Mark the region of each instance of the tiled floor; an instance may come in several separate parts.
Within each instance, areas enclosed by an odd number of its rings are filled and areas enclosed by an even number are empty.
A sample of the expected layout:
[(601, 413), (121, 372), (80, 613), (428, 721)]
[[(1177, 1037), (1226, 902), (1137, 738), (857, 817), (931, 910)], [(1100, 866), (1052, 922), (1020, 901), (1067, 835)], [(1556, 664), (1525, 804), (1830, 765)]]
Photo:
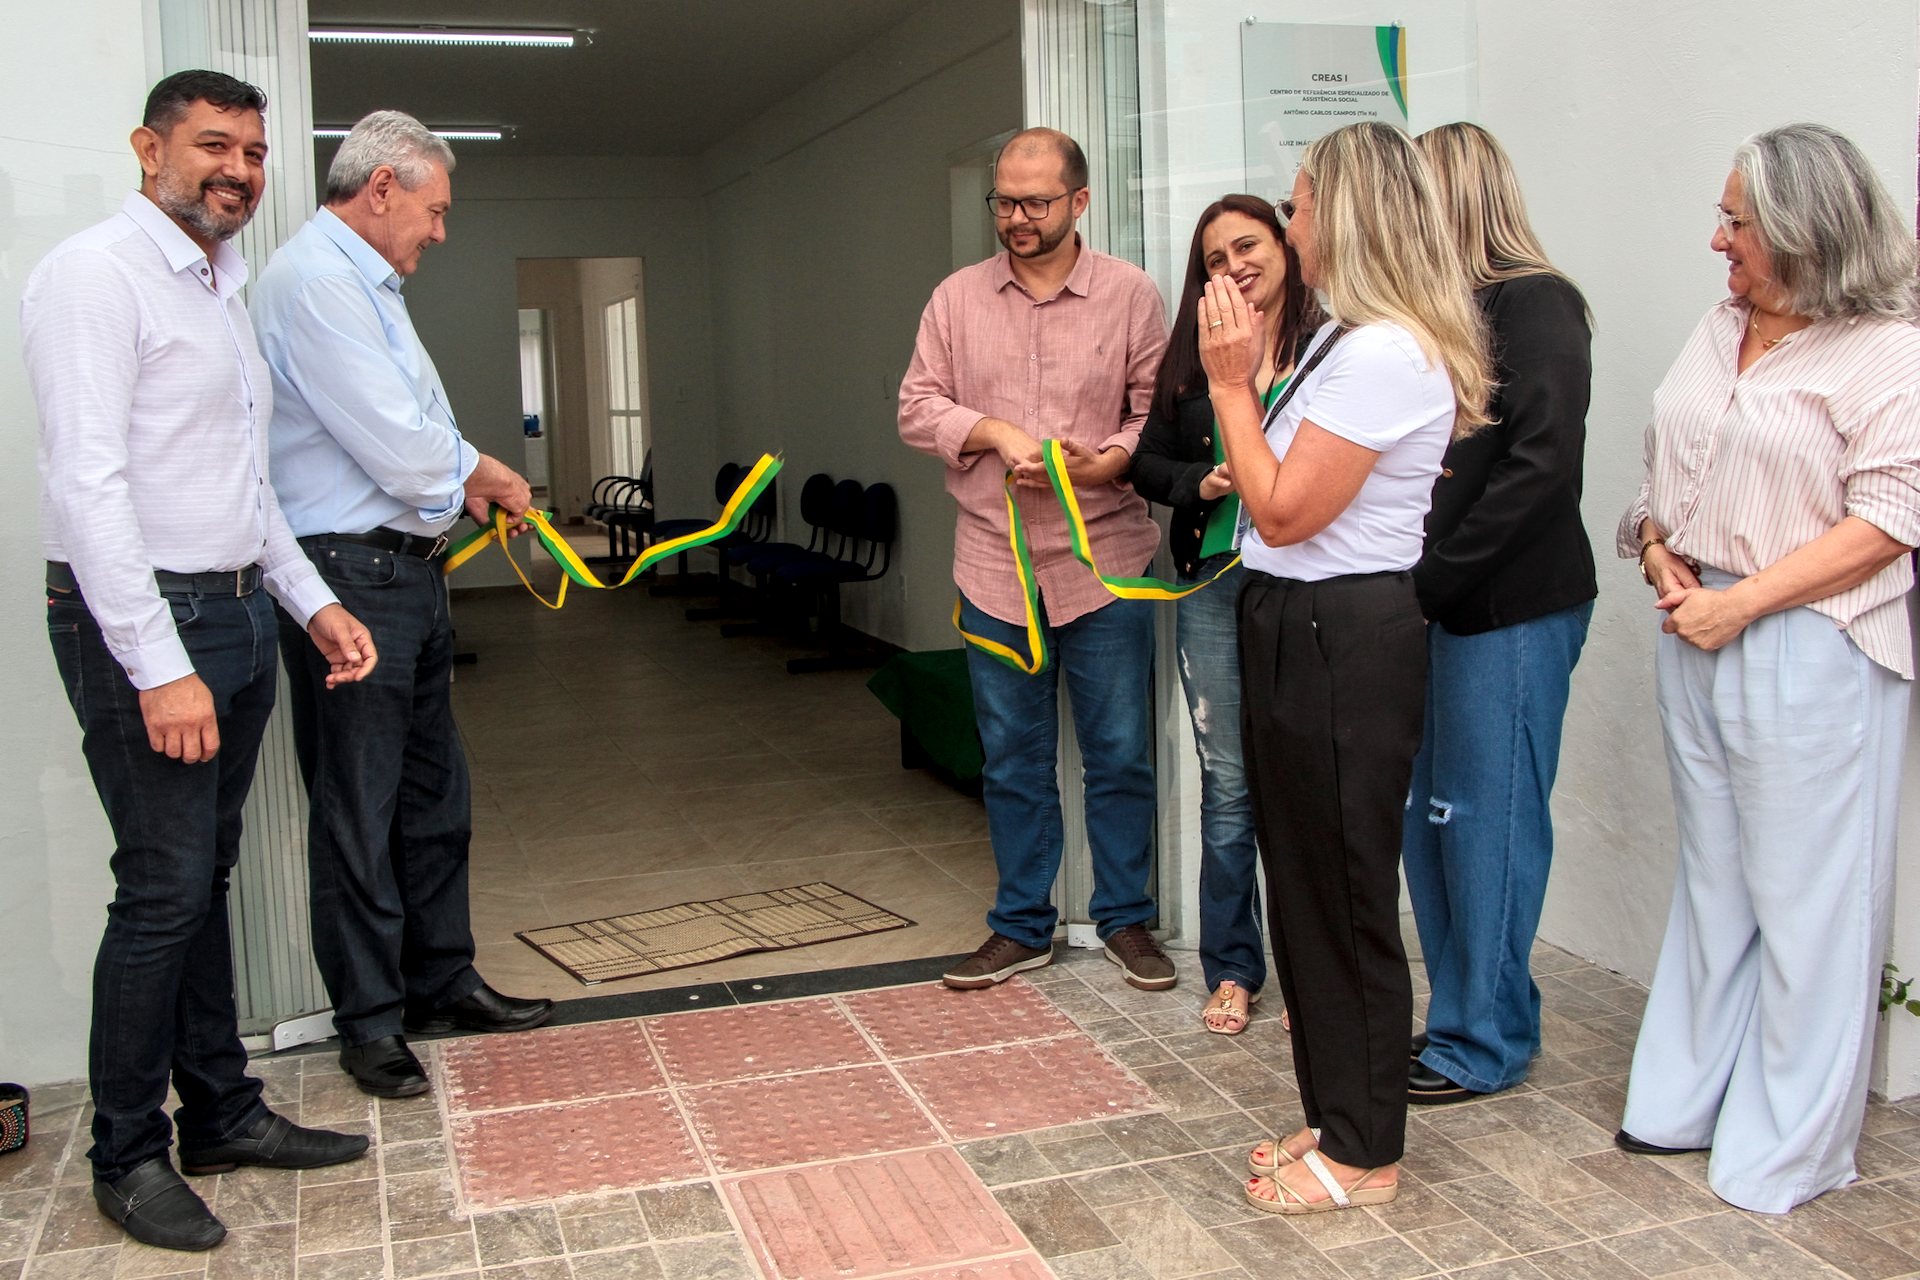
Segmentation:
[[(1632, 1159), (1611, 1147), (1644, 991), (1545, 945), (1534, 956), (1546, 1007), (1546, 1050), (1527, 1085), (1492, 1100), (1413, 1113), (1400, 1200), (1385, 1208), (1284, 1220), (1257, 1213), (1241, 1197), (1245, 1147), (1299, 1123), (1287, 1045), (1269, 1008), (1237, 1039), (1204, 1034), (1196, 1016), (1205, 994), (1189, 954), (1173, 992), (1135, 992), (1098, 953), (1077, 952), (994, 992), (962, 996), (855, 966), (967, 951), (978, 941), (994, 874), (979, 805), (897, 765), (894, 725), (860, 687), (865, 673), (788, 678), (778, 644), (719, 640), (670, 601), (579, 592), (557, 616), (508, 594), (458, 604), (461, 643), (481, 656), (455, 686), (476, 782), (473, 893), (481, 969), (504, 990), (608, 998), (563, 1007), (565, 1025), (514, 1037), (448, 1039), (422, 1045), (437, 1085), (428, 1099), (373, 1103), (321, 1052), (259, 1062), (272, 1104), (301, 1122), (368, 1132), (375, 1144), (367, 1160), (301, 1175), (247, 1170), (199, 1182), (232, 1233), (211, 1255), (181, 1255), (124, 1243), (88, 1198), (84, 1089), (72, 1083), (35, 1089), (33, 1143), (0, 1161), (0, 1279), (196, 1276), (299, 1280), (435, 1276), (522, 1280), (788, 1280), (816, 1276), (949, 1280), (1147, 1280), (1189, 1276), (1380, 1280), (1446, 1274), (1489, 1280), (1891, 1276), (1920, 1274), (1920, 1105), (1871, 1105), (1859, 1157), (1863, 1182), (1778, 1219), (1732, 1211), (1704, 1189), (1704, 1158)], [(915, 918), (917, 928), (585, 989), (512, 937), (515, 929), (823, 879)]]
[(273, 1105), (305, 1122), (366, 1132), (376, 1140), (368, 1160), (302, 1175), (247, 1170), (198, 1183), (233, 1232), (212, 1255), (171, 1254), (121, 1242), (87, 1198), (82, 1090), (60, 1085), (36, 1093), (36, 1137), (25, 1153), (0, 1160), (0, 1259), (0, 1277), (483, 1277), (493, 1280), (799, 1280), (814, 1277), (896, 1277), (902, 1280), (1157, 1280), (1174, 1277), (1394, 1278), (1453, 1274), (1484, 1280), (1896, 1276), (1920, 1272), (1920, 1106), (1871, 1106), (1860, 1152), (1861, 1183), (1776, 1219), (1731, 1210), (1704, 1189), (1704, 1158), (1630, 1159), (1611, 1145), (1641, 989), (1542, 945), (1534, 958), (1547, 1008), (1546, 1050), (1528, 1084), (1499, 1098), (1412, 1114), (1400, 1200), (1388, 1207), (1282, 1221), (1253, 1211), (1241, 1197), (1241, 1160), (1254, 1138), (1299, 1122), (1288, 1052), (1274, 1017), (1260, 1015), (1240, 1038), (1200, 1031), (1201, 990), (1186, 956), (1174, 992), (1134, 992), (1098, 953), (1063, 952), (1058, 963), (990, 993), (955, 994), (927, 984), (558, 1027), (513, 1037), (446, 1039), (425, 1046), (437, 1089), (428, 1099), (376, 1103), (357, 1092), (324, 1053), (261, 1062)]
[[(474, 776), (473, 910), (479, 967), (501, 990), (558, 997), (627, 992), (969, 951), (979, 942), (995, 876), (982, 807), (926, 773), (900, 769), (897, 723), (863, 687), (870, 670), (788, 676), (782, 663), (793, 650), (773, 638), (720, 639), (712, 622), (687, 623), (684, 600), (653, 599), (637, 588), (618, 593), (573, 592), (563, 612), (548, 613), (519, 592), (463, 597), (454, 605), (460, 644), (480, 660), (457, 670), (455, 701)], [(822, 880), (917, 921), (910, 929), (585, 988), (513, 936), (518, 930)]]

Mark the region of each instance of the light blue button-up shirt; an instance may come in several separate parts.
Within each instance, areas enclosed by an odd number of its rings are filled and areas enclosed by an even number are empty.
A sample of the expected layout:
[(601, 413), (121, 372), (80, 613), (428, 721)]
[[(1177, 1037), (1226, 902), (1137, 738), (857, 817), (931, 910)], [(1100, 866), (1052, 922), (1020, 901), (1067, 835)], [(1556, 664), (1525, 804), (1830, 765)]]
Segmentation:
[(478, 463), (479, 453), (461, 437), (433, 362), (419, 340), (400, 293), (401, 278), (384, 258), (330, 210), (323, 208), (276, 252), (252, 289), (248, 309), (273, 379), (274, 402), (269, 437), (272, 482), (294, 534), (363, 533), (381, 525), (430, 537), (447, 530), (464, 508), (464, 481)]

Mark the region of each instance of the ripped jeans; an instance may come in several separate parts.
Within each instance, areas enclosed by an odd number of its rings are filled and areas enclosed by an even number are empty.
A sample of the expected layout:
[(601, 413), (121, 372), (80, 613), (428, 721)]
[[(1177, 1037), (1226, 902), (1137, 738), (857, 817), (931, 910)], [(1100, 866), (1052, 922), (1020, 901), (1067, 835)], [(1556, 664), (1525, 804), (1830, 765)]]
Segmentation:
[(1594, 605), (1590, 602), (1491, 632), (1460, 636), (1436, 624), (1428, 627), (1429, 678), (1423, 743), (1416, 758), (1403, 832), (1403, 863), (1431, 989), (1424, 1064), (1471, 1090), (1492, 1093), (1523, 1081), (1540, 1042), (1539, 992), (1530, 975), (1529, 956), (1545, 897), (1553, 845), (1550, 805), (1572, 672), (1583, 647)]
[[(1257, 843), (1242, 754), (1237, 601), (1248, 571), (1238, 566), (1213, 585), (1178, 602), (1177, 635), (1180, 673), (1192, 720), (1200, 766), (1202, 859), (1199, 883), (1200, 959), (1209, 991), (1228, 978), (1257, 993), (1267, 980), (1267, 965), (1259, 922)], [(1219, 571), (1227, 555), (1211, 557), (1196, 567), (1195, 579), (1204, 581)]]

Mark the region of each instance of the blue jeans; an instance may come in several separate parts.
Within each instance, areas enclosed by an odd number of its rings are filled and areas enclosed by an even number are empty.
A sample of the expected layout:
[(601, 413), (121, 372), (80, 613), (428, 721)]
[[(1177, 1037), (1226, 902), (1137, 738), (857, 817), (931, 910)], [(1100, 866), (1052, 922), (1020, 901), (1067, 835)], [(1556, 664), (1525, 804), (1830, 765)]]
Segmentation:
[(1594, 605), (1588, 603), (1490, 632), (1460, 637), (1435, 624), (1428, 627), (1429, 677), (1424, 740), (1417, 756), (1404, 825), (1403, 861), (1431, 988), (1424, 1064), (1469, 1089), (1491, 1093), (1522, 1082), (1540, 1043), (1539, 992), (1530, 975), (1529, 956), (1543, 906), (1554, 843), (1550, 806), (1572, 673), (1583, 646)]
[(406, 1009), (430, 1010), (476, 991), (468, 895), (471, 781), (451, 706), (452, 635), (446, 586), (438, 563), (320, 536), (300, 540), (345, 608), (369, 628), (380, 660), (366, 680), (326, 690), (327, 664), (289, 616), (281, 614), (281, 643), (288, 667), (295, 742), (309, 796), (310, 909), (315, 960), (335, 1007), (334, 1021), (343, 1043), (351, 1046), (402, 1032)]
[(170, 1078), (181, 1102), (176, 1117), (182, 1142), (210, 1146), (243, 1131), (266, 1113), (259, 1081), (249, 1078), (237, 1023), (227, 901), (228, 878), (238, 856), (242, 807), (251, 785), (258, 749), (274, 701), (276, 677), (272, 605), (261, 591), (244, 598), (176, 594), (165, 597), (191, 662), (213, 697), (221, 745), (213, 758), (190, 766), (151, 749), (136, 690), (112, 655), (79, 593), (48, 591), (50, 647), (83, 735), (83, 753), (117, 845), (110, 861), (116, 887), (94, 967), (89, 1081), (95, 1108), (89, 1157), (97, 1177), (114, 1178), (167, 1151), (171, 1133), (164, 1107)]
[[(1181, 678), (1191, 716), (1201, 779), (1201, 866), (1199, 880), (1199, 955), (1209, 991), (1230, 978), (1250, 992), (1258, 992), (1266, 981), (1267, 969), (1259, 922), (1256, 837), (1242, 754), (1237, 599), (1248, 573), (1238, 566), (1209, 587), (1177, 603), (1177, 640)], [(1194, 581), (1212, 579), (1232, 553), (1222, 553), (1197, 565)]]
[[(1031, 948), (1051, 947), (1058, 914), (1049, 897), (1062, 855), (1063, 827), (1057, 776), (1058, 722), (1056, 680), (1064, 671), (1083, 768), (1085, 818), (1095, 880), (1090, 912), (1102, 940), (1125, 926), (1150, 922), (1157, 914), (1148, 892), (1156, 799), (1150, 751), (1149, 675), (1153, 648), (1152, 604), (1119, 599), (1058, 628), (1041, 621), (1055, 662), (1041, 675), (1028, 676), (971, 647), (967, 649), (975, 712), (985, 754), (983, 792), (999, 876), (995, 903), (987, 918), (990, 928)], [(962, 626), (968, 631), (1024, 651), (1025, 631), (984, 613), (962, 597)]]

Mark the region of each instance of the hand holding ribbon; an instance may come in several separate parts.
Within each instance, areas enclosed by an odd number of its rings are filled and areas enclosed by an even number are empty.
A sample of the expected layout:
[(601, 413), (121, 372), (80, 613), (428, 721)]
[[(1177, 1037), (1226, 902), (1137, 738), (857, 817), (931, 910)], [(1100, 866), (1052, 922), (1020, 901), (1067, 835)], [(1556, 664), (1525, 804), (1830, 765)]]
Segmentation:
[(556, 561), (563, 575), (556, 599), (550, 601), (540, 594), (505, 544), (521, 521), (497, 505), (490, 510), (490, 522), (449, 547), (442, 572), (449, 575), (497, 540), (523, 585), (550, 610), (563, 608), (570, 583), (589, 589), (617, 589), (628, 585), (651, 567), (683, 552), (718, 541), (733, 533), (752, 506), (783, 467), (780, 458), (763, 454), (728, 498), (717, 521), (701, 530), (654, 544), (643, 551), (615, 583), (602, 582), (573, 547), (551, 525), (551, 513), (528, 507), (523, 518), (544, 550)]

